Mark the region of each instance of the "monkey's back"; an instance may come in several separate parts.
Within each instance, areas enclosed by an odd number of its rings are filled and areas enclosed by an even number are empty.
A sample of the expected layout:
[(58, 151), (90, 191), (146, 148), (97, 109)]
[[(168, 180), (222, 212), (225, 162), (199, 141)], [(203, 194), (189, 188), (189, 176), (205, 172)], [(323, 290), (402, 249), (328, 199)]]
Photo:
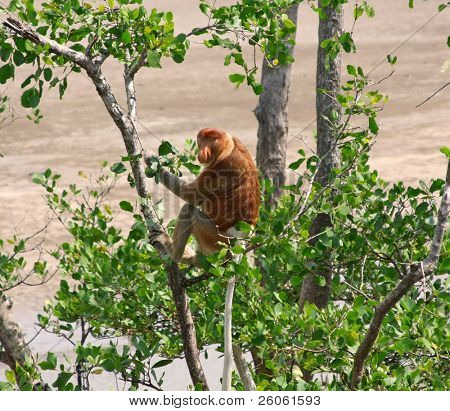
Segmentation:
[(239, 221), (243, 221), (252, 225), (256, 224), (258, 218), (260, 202), (260, 190), (257, 169), (248, 151), (245, 147), (237, 138), (233, 138), (234, 144), (233, 151), (225, 159), (214, 165), (205, 169), (200, 176), (199, 187), (200, 193), (204, 199), (202, 206), (203, 210), (208, 216), (218, 227), (220, 231), (224, 231), (233, 226)]

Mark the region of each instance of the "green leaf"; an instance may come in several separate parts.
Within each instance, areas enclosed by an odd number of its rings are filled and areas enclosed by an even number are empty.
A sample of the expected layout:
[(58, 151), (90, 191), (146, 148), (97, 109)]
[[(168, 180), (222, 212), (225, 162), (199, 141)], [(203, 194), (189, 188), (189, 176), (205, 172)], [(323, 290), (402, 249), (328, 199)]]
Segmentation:
[(53, 370), (56, 368), (57, 362), (57, 358), (55, 354), (51, 352), (50, 351), (47, 355), (47, 360), (40, 363), (39, 364), (42, 370)]
[(445, 273), (446, 273), (450, 272), (450, 257), (444, 257), (439, 265), (439, 268), (440, 272)]
[(40, 97), (38, 89), (32, 88), (28, 89), (22, 94), (21, 99), (21, 103), (23, 107), (28, 108), (35, 108), (39, 105), (40, 101)]
[(377, 124), (374, 116), (370, 116), (369, 119), (369, 128), (372, 134), (377, 134), (379, 130), (379, 128)]
[(32, 182), (34, 182), (36, 184), (43, 185), (46, 183), (46, 179), (44, 175), (45, 174), (39, 173), (33, 173), (32, 178)]
[(121, 163), (117, 162), (119, 163), (114, 163), (111, 167), (111, 171), (116, 174), (121, 174), (125, 172), (126, 172), (126, 168), (123, 163)]
[(51, 80), (52, 76), (52, 70), (49, 68), (45, 68), (43, 72), (44, 76), (44, 78), (48, 83)]
[(295, 23), (286, 16), (283, 20), (284, 27), (288, 33), (292, 33), (296, 31), (296, 27)]
[(184, 60), (184, 58), (185, 54), (181, 52), (177, 51), (174, 51), (172, 54), (172, 59), (178, 64), (182, 63)]
[(163, 141), (160, 145), (158, 149), (158, 152), (160, 156), (163, 156), (172, 153), (174, 153), (174, 151), (173, 147), (171, 143), (167, 141)]
[(351, 209), (345, 204), (341, 204), (337, 209), (337, 213), (343, 217), (347, 216), (349, 213), (350, 215)]
[(389, 63), (389, 64), (394, 65), (396, 64), (397, 60), (397, 56), (393, 56), (393, 57), (389, 54), (387, 55), (387, 59)]
[(292, 277), (291, 278), (291, 283), (293, 287), (296, 287), (300, 285), (302, 281), (302, 278), (299, 276), (294, 276)]
[(307, 258), (315, 258), (319, 257), (319, 252), (316, 248), (308, 246), (309, 247), (305, 247), (303, 251), (303, 255)]
[(230, 74), (229, 77), (230, 81), (238, 86), (245, 80), (246, 76), (245, 75), (234, 73), (236, 74)]
[(402, 337), (393, 344), (392, 348), (400, 354), (400, 355), (404, 355), (406, 353), (411, 351), (415, 348), (416, 344), (414, 340), (408, 337)]
[(16, 380), (15, 376), (14, 371), (10, 370), (8, 370), (5, 372), (5, 376), (7, 380), (7, 381), (14, 385), (16, 384)]
[(318, 285), (319, 286), (324, 287), (326, 285), (326, 281), (325, 277), (324, 277), (320, 275), (315, 275), (314, 278), (314, 283)]
[(252, 86), (253, 90), (256, 95), (260, 95), (264, 90), (264, 88), (262, 84), (258, 83), (253, 83)]
[(0, 56), (2, 61), (5, 62), (7, 61), (13, 52), (14, 48), (8, 43), (4, 43), (1, 45), (0, 52)]
[(252, 227), (250, 224), (243, 221), (238, 221), (235, 225), (236, 228), (239, 232), (243, 233), (247, 233), (251, 232), (252, 228)]
[(440, 152), (444, 154), (446, 157), (450, 159), (450, 148), (445, 146), (440, 148)]
[(5, 84), (8, 79), (14, 77), (15, 69), (13, 64), (6, 64), (0, 68), (0, 84)]
[(73, 375), (73, 373), (65, 372), (61, 372), (58, 376), (57, 380), (52, 384), (52, 386), (61, 390), (63, 390)]
[(305, 158), (301, 158), (296, 161), (290, 164), (289, 165), (288, 167), (293, 170), (297, 170), (300, 166), (305, 160)]
[(160, 62), (161, 58), (161, 54), (157, 52), (153, 51), (149, 52), (148, 51), (147, 62), (148, 66), (154, 68), (159, 68), (161, 67)]
[(358, 77), (356, 68), (352, 65), (347, 65), (347, 70), (348, 74), (349, 74), (355, 77)]
[(128, 44), (131, 43), (132, 38), (130, 33), (127, 29), (127, 31), (122, 32), (121, 36), (121, 40), (124, 44)]
[(339, 37), (339, 41), (343, 48), (347, 53), (351, 52), (354, 48), (354, 42), (349, 32), (345, 32)]
[(174, 360), (164, 359), (162, 360), (161, 360), (156, 363), (151, 367), (152, 369), (159, 368), (163, 367), (172, 363), (173, 361)]
[[(445, 181), (441, 179), (437, 179), (433, 181), (430, 187), (430, 192), (434, 192), (439, 191), (444, 187), (445, 183)], [(450, 149), (449, 152), (450, 154)]]
[(131, 203), (127, 201), (121, 201), (119, 204), (120, 208), (125, 211), (129, 212), (133, 212), (133, 207)]
[(24, 61), (25, 60), (23, 55), (20, 51), (16, 50), (13, 55), (13, 60), (15, 65), (18, 66), (22, 65)]

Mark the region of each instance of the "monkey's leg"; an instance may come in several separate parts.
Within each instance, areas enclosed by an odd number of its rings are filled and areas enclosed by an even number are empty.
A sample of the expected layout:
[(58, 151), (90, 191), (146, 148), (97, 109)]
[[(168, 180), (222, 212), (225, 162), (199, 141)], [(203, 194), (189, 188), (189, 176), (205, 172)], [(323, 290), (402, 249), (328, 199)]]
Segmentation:
[(205, 213), (197, 209), (196, 209), (193, 223), (192, 232), (198, 243), (200, 250), (202, 254), (207, 255), (211, 254), (217, 251), (220, 247), (219, 241), (220, 242), (224, 243), (228, 241), (224, 236), (220, 234), (218, 228), (209, 218)]
[(196, 255), (191, 250), (186, 247), (190, 234), (191, 235), (194, 222), (195, 218), (196, 208), (192, 205), (187, 203), (183, 205), (180, 211), (175, 228), (173, 237), (172, 252), (172, 257), (175, 262), (179, 262), (183, 259), (184, 260), (188, 260)]

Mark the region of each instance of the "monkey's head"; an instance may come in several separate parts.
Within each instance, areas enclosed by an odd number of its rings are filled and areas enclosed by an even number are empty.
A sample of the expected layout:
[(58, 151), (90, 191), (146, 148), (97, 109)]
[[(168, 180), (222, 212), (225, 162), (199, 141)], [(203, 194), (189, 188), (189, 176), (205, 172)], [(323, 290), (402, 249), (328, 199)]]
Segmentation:
[(231, 153), (234, 147), (233, 137), (224, 131), (214, 128), (204, 128), (198, 132), (197, 139), (197, 143), (199, 148), (198, 161), (206, 167), (211, 166), (222, 160)]

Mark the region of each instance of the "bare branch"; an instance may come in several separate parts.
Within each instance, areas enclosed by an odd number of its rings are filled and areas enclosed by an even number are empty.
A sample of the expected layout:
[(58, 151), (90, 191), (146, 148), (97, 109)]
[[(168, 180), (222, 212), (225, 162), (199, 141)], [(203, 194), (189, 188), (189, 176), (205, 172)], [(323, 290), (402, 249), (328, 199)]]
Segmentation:
[(236, 277), (231, 277), (228, 283), (225, 299), (224, 326), (224, 361), (222, 383), (222, 391), (231, 391), (232, 362), (233, 361), (232, 348), (232, 307), (233, 295), (236, 281)]
[(450, 209), (450, 162), (449, 160), (447, 171), (446, 182), (438, 214), (437, 222), (432, 242), (431, 242), (429, 255), (406, 276), (397, 285), (375, 309), (375, 313), (368, 330), (355, 355), (353, 370), (352, 375), (351, 388), (356, 389), (361, 381), (363, 373), (365, 360), (369, 354), (379, 334), (383, 320), (387, 314), (406, 294), (414, 284), (424, 278), (433, 274), (439, 259), (440, 252), (445, 232)]
[(446, 87), (450, 85), (450, 82), (448, 82), (445, 84), (436, 91), (430, 96), (420, 103), (421, 104), (416, 105), (416, 109), (417, 108), (421, 106), (431, 99), (441, 91), (446, 88)]

